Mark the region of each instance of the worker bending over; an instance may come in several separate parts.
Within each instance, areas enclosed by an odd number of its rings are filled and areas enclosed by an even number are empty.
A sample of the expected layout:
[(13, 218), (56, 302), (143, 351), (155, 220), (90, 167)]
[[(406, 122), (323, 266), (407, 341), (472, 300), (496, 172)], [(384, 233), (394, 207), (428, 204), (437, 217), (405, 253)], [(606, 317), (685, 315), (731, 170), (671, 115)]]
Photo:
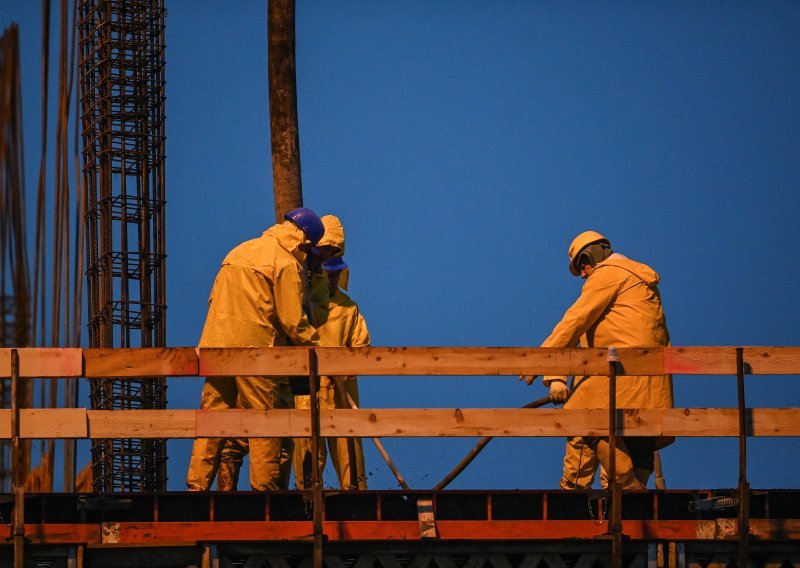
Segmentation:
[[(328, 344), (350, 347), (369, 347), (370, 338), (366, 323), (356, 303), (340, 289), (340, 276), (349, 267), (340, 255), (323, 262), (322, 268), (327, 273), (329, 301), (326, 320), (317, 327), (320, 335)], [(327, 446), (342, 490), (367, 489), (362, 440), (358, 438), (327, 438)], [(359, 399), (356, 376), (323, 376), (318, 397), (320, 408), (352, 408), (351, 400), (358, 407)], [(294, 458), (295, 479), (298, 489), (307, 489), (311, 487), (311, 463), (310, 439), (298, 437), (295, 441)], [(310, 396), (295, 396), (295, 408), (310, 408)], [(326, 460), (325, 443), (319, 446), (319, 463), (320, 471), (324, 470)]]
[[(306, 311), (312, 314), (311, 320), (327, 344), (338, 346), (369, 346), (369, 333), (356, 305), (343, 293), (337, 294), (339, 280), (345, 281), (349, 271), (343, 261), (327, 264), (328, 259), (340, 260), (345, 250), (345, 239), (343, 226), (337, 216), (327, 215), (321, 218), (324, 228), (324, 235), (312, 250), (308, 258), (310, 303), (306, 303)], [(366, 488), (361, 440), (328, 439), (332, 460), (343, 489)], [(217, 488), (222, 491), (236, 491), (242, 462), (249, 450), (247, 439), (228, 439), (221, 454)], [(336, 386), (346, 389), (357, 404), (358, 395), (355, 377), (322, 377), (319, 399), (322, 408), (351, 408), (344, 395), (336, 395)], [(295, 442), (294, 460), (297, 486), (302, 489), (310, 487), (311, 452), (309, 438), (299, 438)], [(291, 462), (292, 439), (283, 439), (281, 458), (281, 473), (282, 487), (288, 487), (288, 476)], [(310, 404), (309, 395), (299, 395), (294, 397), (295, 408), (309, 409)], [(327, 454), (323, 443), (320, 448), (320, 471), (324, 470)], [(353, 460), (359, 465), (353, 471), (357, 479), (350, 483), (350, 464)], [(346, 451), (338, 451), (338, 445), (344, 446)], [(288, 459), (284, 453), (288, 447), (290, 452)]]
[[(311, 209), (299, 208), (286, 214), (284, 222), (273, 226), (259, 237), (240, 244), (227, 255), (216, 277), (209, 300), (209, 308), (199, 347), (263, 347), (291, 345), (310, 346), (325, 345), (303, 311), (304, 277), (304, 263), (309, 252), (323, 237), (324, 227), (318, 216)], [(292, 398), (287, 377), (238, 376), (234, 377), (207, 377), (203, 388), (200, 409), (246, 408), (264, 410), (292, 407)], [(281, 438), (253, 438), (249, 440), (251, 456), (250, 478), (253, 490), (277, 490), (285, 488), (280, 472)], [(194, 444), (186, 483), (190, 490), (208, 490), (217, 470), (225, 438), (197, 439)]]
[[(597, 232), (588, 231), (576, 236), (569, 248), (569, 271), (585, 280), (580, 297), (568, 310), (541, 347), (574, 348), (584, 337), (584, 347), (655, 347), (668, 346), (670, 340), (658, 287), (659, 275), (648, 266), (613, 252), (610, 241)], [(645, 488), (654, 466), (654, 451), (672, 442), (675, 438), (623, 437), (617, 439), (616, 466), (616, 482), (621, 484), (623, 489)], [(610, 476), (610, 450), (607, 438), (568, 437), (561, 487), (567, 489), (590, 487), (599, 461)], [(618, 408), (671, 408), (673, 404), (671, 375), (654, 376), (618, 376), (617, 381), (616, 403)], [(551, 399), (555, 404), (564, 403), (564, 408), (591, 409), (608, 408), (609, 380), (607, 376), (574, 377), (572, 391), (567, 388), (567, 377), (544, 377), (543, 383), (550, 388)], [(522, 376), (529, 385), (536, 376)]]

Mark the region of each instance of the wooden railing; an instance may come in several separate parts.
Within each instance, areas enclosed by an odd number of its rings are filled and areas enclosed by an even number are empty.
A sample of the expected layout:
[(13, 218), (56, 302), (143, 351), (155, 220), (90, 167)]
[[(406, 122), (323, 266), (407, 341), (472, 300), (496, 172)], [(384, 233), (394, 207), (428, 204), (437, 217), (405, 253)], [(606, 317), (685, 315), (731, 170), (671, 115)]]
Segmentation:
[[(68, 349), (18, 348), (18, 369), (13, 369), (11, 349), (0, 349), (0, 377), (41, 378), (176, 377), (254, 375), (301, 376), (309, 374), (311, 348), (284, 348), (224, 349), (167, 348), (145, 349)], [(250, 410), (157, 410), (101, 411), (82, 409), (19, 409), (18, 438), (158, 438), (310, 436), (310, 419), (308, 410), (280, 410), (265, 412)], [(514, 376), (522, 374), (609, 375), (606, 349), (392, 347), (384, 348), (314, 348), (319, 375), (459, 375)], [(321, 435), (369, 437), (472, 436), (528, 436), (607, 435), (609, 425), (608, 410), (518, 409), (414, 409), (320, 410)], [(733, 408), (620, 409), (617, 433), (628, 436), (739, 436), (739, 412)], [(735, 347), (619, 348), (619, 374), (640, 375), (680, 374), (685, 375), (736, 375), (737, 367)], [(745, 375), (779, 375), (800, 374), (800, 347), (744, 347), (743, 354)], [(747, 410), (747, 436), (800, 436), (800, 408), (756, 408)], [(11, 439), (14, 433), (14, 410), (0, 410), (0, 438)]]

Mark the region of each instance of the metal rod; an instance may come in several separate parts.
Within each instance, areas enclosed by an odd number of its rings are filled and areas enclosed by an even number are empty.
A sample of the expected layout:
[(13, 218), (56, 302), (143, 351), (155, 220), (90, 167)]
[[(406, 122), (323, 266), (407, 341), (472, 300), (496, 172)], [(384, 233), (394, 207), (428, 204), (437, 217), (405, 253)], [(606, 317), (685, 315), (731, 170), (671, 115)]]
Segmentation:
[[(448, 486), (478, 455), (493, 438), (490, 435), (482, 438), (464, 458), (439, 482), (433, 488), (433, 490), (441, 490)], [(547, 396), (531, 402), (522, 407), (527, 409), (534, 408), (538, 408), (551, 402), (550, 396)]]
[(737, 381), (739, 428), (739, 483), (738, 487), (739, 499), (738, 527), (739, 531), (739, 568), (746, 568), (749, 563), (749, 486), (746, 473), (746, 445), (747, 429), (745, 396), (743, 348), (737, 346), (736, 351)]
[(618, 355), (615, 348), (611, 347), (608, 349), (609, 377), (609, 449), (610, 453), (609, 464), (609, 478), (612, 501), (610, 530), (612, 535), (612, 568), (622, 568), (622, 537), (621, 514), (621, 488), (617, 478), (616, 463), (616, 432), (617, 428), (616, 389)]
[(319, 406), (317, 398), (318, 363), (316, 351), (312, 347), (309, 351), (309, 378), (311, 425), (312, 481), (313, 503), (313, 568), (322, 568), (323, 522), (323, 512), (324, 504), (322, 490), (321, 472), (319, 466), (320, 436), (320, 423)]
[(23, 568), (24, 564), (24, 487), (26, 472), (23, 466), (23, 454), (20, 441), (20, 410), (22, 399), (22, 390), (20, 386), (20, 371), (19, 354), (17, 349), (11, 349), (11, 379), (12, 401), (12, 474), (14, 498), (14, 508), (12, 534), (14, 541), (14, 568)]

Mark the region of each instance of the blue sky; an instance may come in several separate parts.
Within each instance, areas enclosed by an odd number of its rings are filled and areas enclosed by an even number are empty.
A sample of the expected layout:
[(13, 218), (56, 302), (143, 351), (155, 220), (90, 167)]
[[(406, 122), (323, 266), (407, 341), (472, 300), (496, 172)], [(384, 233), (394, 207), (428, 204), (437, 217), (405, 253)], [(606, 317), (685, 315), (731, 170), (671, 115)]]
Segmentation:
[[(566, 249), (573, 236), (589, 228), (605, 233), (618, 251), (657, 270), (674, 345), (800, 345), (800, 300), (794, 271), (800, 191), (800, 4), (787, 2), (674, 2), (669, 4), (552, 2), (299, 2), (297, 9), (297, 60), (302, 174), (305, 204), (319, 212), (339, 214), (346, 228), (353, 297), (364, 311), (375, 345), (523, 346), (540, 344), (579, 293), (580, 283), (566, 269)], [(167, 2), (167, 158), (168, 336), (170, 346), (195, 345), (203, 325), (207, 295), (222, 257), (236, 244), (261, 233), (273, 220), (267, 96), (266, 2)], [(362, 405), (378, 407), (517, 407), (546, 393), (539, 383), (527, 388), (512, 377), (362, 378)], [(461, 488), (556, 488), (563, 454), (562, 439), (508, 439), (494, 441), (452, 487)], [(732, 487), (737, 481), (736, 439), (681, 439), (662, 454), (669, 487)], [(21, 22), (28, 192), (33, 196), (38, 172), (40, 7), (36, 1), (0, 5), (0, 25)], [(385, 444), (413, 488), (432, 487), (473, 445), (474, 439), (386, 439)], [(750, 480), (754, 487), (798, 487), (798, 439), (750, 439)], [(734, 377), (675, 377), (676, 407), (735, 406)], [(800, 406), (798, 377), (748, 377), (749, 406)], [(191, 408), (199, 402), (200, 380), (173, 380), (169, 392), (170, 407)], [(182, 489), (189, 448), (187, 442), (170, 442), (170, 489)], [(393, 488), (393, 478), (374, 449), (366, 444), (371, 488)]]

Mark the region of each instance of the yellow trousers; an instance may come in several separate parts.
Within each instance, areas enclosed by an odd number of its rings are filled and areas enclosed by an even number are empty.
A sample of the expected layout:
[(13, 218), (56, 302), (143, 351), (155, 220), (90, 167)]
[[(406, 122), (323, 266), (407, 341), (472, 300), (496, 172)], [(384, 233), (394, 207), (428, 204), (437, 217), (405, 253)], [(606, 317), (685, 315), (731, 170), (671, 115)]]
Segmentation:
[[(610, 467), (610, 446), (607, 438), (593, 438), (571, 437), (567, 439), (563, 475), (560, 482), (561, 489), (586, 489), (591, 488), (598, 465), (602, 466), (601, 484), (605, 488), (608, 484), (608, 477), (606, 473)], [(623, 489), (640, 489), (646, 487), (649, 477), (652, 472), (652, 465), (654, 449), (651, 439), (645, 439), (617, 437), (616, 442), (616, 481), (621, 484)]]
[[(344, 490), (367, 489), (366, 475), (362, 440), (358, 438), (328, 438), (321, 440), (319, 451), (319, 468), (323, 471), (329, 454), (335, 469), (340, 488)], [(297, 489), (311, 489), (311, 438), (296, 438), (294, 444), (294, 467)], [(320, 408), (352, 408), (346, 398), (336, 391), (335, 382), (323, 376), (318, 397)], [(357, 378), (348, 380), (342, 380), (345, 390), (357, 405), (359, 404)], [(295, 396), (295, 408), (307, 410), (310, 406), (310, 396)], [(352, 471), (352, 461), (355, 461), (355, 471)]]
[[(220, 455), (226, 440), (225, 438), (199, 438), (194, 441), (186, 482), (188, 489), (194, 491), (209, 490), (219, 466)], [(238, 392), (234, 377), (206, 377), (201, 397), (200, 410), (214, 409), (228, 409), (236, 407)]]
[[(217, 491), (237, 491), (239, 476), (244, 457), (249, 453), (249, 442), (247, 438), (231, 438), (226, 441), (220, 457), (217, 479)], [(288, 489), (292, 467), (293, 439), (289, 438), (281, 438), (280, 471), (280, 489)]]
[[(292, 396), (287, 378), (243, 376), (236, 378), (236, 383), (239, 393), (238, 402), (239, 408), (263, 410), (287, 409), (292, 407)], [(275, 491), (284, 489), (281, 473), (281, 456), (283, 443), (281, 438), (249, 438), (250, 464), (250, 481), (252, 489), (256, 491)]]

